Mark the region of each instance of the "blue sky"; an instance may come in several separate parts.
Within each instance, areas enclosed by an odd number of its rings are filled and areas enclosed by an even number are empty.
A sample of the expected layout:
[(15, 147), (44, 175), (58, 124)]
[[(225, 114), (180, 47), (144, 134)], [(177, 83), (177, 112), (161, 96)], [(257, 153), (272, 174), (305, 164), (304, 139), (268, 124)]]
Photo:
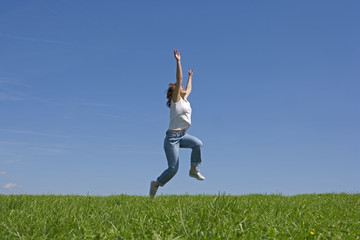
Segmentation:
[(189, 98), (193, 109), (191, 133), (204, 142), (202, 172), (207, 178), (202, 183), (188, 177), (191, 150), (181, 149), (179, 172), (167, 185), (159, 190), (159, 194), (218, 194), (280, 193), (286, 195), (334, 192), (360, 193), (360, 135), (359, 79), (360, 73), (360, 2), (354, 1), (167, 1), (6, 1), (0, 9), (0, 194), (79, 194), (103, 195), (120, 194), (147, 195), (150, 180), (155, 179), (167, 167), (163, 146), (163, 140), (168, 126), (169, 112), (166, 106), (165, 91), (169, 83), (175, 81), (176, 66), (172, 51), (176, 48), (181, 52), (184, 75), (191, 67), (195, 70), (193, 81), (193, 91)]

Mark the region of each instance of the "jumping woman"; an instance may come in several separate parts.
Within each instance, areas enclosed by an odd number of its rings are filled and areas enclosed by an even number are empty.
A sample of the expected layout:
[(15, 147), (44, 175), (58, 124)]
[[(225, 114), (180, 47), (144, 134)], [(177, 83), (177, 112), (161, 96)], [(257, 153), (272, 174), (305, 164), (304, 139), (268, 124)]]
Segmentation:
[(164, 148), (168, 164), (168, 168), (158, 177), (156, 181), (151, 181), (149, 194), (151, 198), (155, 197), (158, 187), (163, 186), (177, 173), (179, 164), (179, 148), (192, 148), (191, 159), (191, 167), (189, 172), (189, 176), (199, 180), (203, 180), (205, 179), (196, 168), (202, 163), (201, 156), (202, 142), (197, 138), (186, 133), (191, 125), (191, 114), (192, 110), (190, 104), (187, 99), (192, 90), (192, 81), (193, 69), (188, 72), (189, 75), (186, 90), (182, 86), (182, 72), (180, 58), (181, 60), (180, 53), (176, 50), (174, 50), (174, 55), (177, 62), (176, 83), (170, 83), (167, 92), (167, 98), (168, 100), (166, 105), (170, 108), (170, 122), (164, 142)]

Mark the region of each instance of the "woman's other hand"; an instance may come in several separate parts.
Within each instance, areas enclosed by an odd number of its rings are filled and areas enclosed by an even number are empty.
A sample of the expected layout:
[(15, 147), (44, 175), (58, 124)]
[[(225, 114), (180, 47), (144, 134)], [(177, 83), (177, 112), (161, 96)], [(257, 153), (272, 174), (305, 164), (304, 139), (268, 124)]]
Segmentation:
[(189, 77), (190, 79), (192, 77), (194, 70), (192, 69), (188, 71)]

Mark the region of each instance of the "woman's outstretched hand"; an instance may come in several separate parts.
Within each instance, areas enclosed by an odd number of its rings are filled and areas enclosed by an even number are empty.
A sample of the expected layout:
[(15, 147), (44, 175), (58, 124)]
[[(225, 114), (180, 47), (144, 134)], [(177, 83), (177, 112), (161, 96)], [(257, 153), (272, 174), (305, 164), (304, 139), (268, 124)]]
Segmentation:
[(180, 56), (180, 52), (179, 54), (178, 50), (174, 50), (174, 55), (177, 61), (180, 61), (181, 57)]
[(192, 77), (194, 70), (192, 69), (188, 71), (189, 77), (189, 78), (193, 78)]

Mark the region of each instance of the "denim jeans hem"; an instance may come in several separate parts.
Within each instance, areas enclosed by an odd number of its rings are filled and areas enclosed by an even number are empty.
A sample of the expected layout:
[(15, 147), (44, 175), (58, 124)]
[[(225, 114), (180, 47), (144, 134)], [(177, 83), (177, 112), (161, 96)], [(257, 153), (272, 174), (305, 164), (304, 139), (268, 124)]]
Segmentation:
[(159, 185), (159, 186), (163, 187), (165, 184), (162, 183), (157, 180), (156, 181)]
[(191, 162), (191, 166), (198, 167), (202, 166), (201, 165), (201, 162)]

